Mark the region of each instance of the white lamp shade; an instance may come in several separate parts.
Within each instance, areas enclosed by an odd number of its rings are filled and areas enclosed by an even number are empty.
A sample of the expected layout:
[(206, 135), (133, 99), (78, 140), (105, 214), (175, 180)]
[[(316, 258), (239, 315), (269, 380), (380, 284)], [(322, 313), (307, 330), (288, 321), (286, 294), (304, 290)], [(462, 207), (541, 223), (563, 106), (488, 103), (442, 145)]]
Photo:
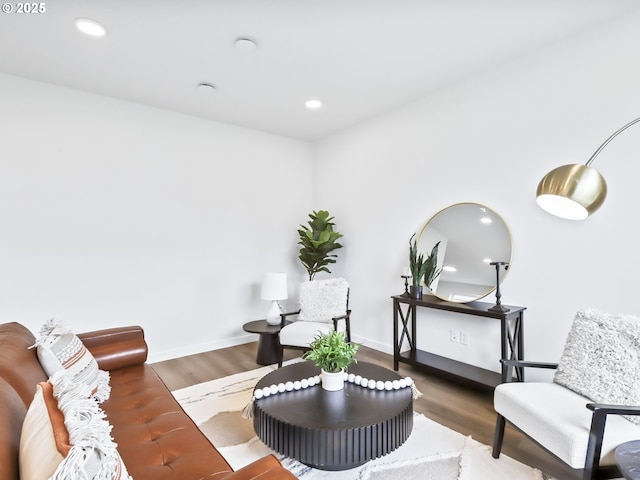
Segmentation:
[(266, 300), (283, 300), (288, 298), (287, 286), (286, 273), (281, 273), (267, 273), (263, 281), (261, 291), (261, 299)]

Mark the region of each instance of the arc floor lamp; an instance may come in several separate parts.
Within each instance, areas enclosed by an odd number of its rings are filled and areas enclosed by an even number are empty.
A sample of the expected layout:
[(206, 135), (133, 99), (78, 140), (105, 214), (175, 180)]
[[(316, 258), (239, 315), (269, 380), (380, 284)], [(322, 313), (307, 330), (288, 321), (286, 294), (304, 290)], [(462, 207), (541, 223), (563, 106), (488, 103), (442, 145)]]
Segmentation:
[(537, 202), (540, 207), (552, 214), (566, 219), (579, 220), (583, 219), (594, 213), (604, 202), (607, 192), (607, 187), (604, 177), (594, 168), (590, 166), (593, 161), (609, 142), (622, 132), (636, 123), (640, 122), (640, 118), (636, 118), (616, 131), (598, 148), (585, 164), (570, 164), (559, 167), (546, 174), (539, 183), (537, 190)]

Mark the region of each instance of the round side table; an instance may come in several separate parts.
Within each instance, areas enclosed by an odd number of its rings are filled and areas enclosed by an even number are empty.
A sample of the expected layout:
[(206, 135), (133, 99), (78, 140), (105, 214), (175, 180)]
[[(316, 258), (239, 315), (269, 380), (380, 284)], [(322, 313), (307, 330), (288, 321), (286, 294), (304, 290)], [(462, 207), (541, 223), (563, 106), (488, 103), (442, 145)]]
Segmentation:
[[(250, 333), (259, 334), (258, 348), (256, 362), (261, 365), (271, 365), (280, 361), (282, 354), (282, 349), (279, 342), (278, 334), (281, 328), (280, 324), (276, 325), (270, 325), (264, 320), (255, 320), (247, 323), (243, 325), (243, 330)], [(291, 323), (288, 320), (285, 324)]]

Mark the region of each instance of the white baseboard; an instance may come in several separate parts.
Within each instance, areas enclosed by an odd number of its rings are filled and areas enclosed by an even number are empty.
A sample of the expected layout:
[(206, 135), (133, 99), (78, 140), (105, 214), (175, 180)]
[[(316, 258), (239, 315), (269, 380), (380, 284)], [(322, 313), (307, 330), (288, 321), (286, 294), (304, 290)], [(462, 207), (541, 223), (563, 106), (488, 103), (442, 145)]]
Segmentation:
[[(150, 348), (148, 363), (155, 363), (205, 352), (211, 351), (257, 341), (259, 335), (253, 334), (246, 334), (238, 336), (200, 344), (196, 346), (190, 346), (187, 348), (176, 348), (155, 352)], [(393, 349), (391, 345), (384, 344), (370, 339), (354, 335), (352, 340), (365, 346), (387, 354), (393, 355)]]
[(254, 334), (245, 334), (243, 335), (200, 344), (194, 347), (193, 345), (186, 348), (174, 348), (157, 352), (153, 352), (151, 347), (147, 362), (154, 363), (206, 352), (257, 341), (258, 335)]
[(356, 343), (360, 343), (365, 346), (384, 353), (388, 354), (393, 355), (393, 348), (392, 346), (366, 338), (354, 335), (351, 340)]

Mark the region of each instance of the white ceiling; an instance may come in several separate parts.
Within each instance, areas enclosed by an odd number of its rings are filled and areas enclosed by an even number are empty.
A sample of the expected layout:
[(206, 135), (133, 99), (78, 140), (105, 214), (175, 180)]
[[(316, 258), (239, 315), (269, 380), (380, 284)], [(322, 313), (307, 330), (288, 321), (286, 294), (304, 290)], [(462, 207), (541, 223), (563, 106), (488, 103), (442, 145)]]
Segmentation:
[[(636, 0), (54, 0), (45, 3), (45, 13), (0, 14), (0, 72), (11, 74), (179, 112), (305, 140), (315, 140), (402, 105), (468, 77), (588, 31), (640, 8)], [(76, 31), (73, 21), (80, 16), (99, 21), (109, 29), (106, 38), (91, 38)], [(246, 36), (257, 42), (257, 50), (249, 54), (234, 48), (235, 39)], [(311, 96), (323, 99), (324, 107), (320, 111), (307, 112), (302, 103)], [(204, 94), (195, 87), (203, 81), (215, 85), (215, 93)]]

